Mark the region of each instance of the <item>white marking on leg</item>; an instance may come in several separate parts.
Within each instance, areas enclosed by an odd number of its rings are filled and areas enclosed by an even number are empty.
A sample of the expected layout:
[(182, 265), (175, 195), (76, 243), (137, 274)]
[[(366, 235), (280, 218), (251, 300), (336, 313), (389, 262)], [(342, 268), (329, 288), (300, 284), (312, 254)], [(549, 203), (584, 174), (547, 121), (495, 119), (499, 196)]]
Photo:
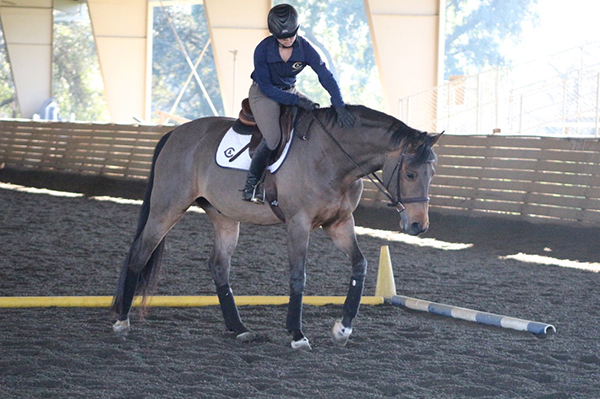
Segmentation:
[(352, 327), (344, 327), (340, 319), (334, 325), (331, 332), (333, 341), (335, 345), (341, 346), (345, 346), (348, 341), (350, 336), (352, 332)]
[(307, 338), (303, 336), (303, 338), (297, 341), (292, 341), (291, 344), (292, 349), (299, 350), (312, 350), (312, 348)]
[(113, 325), (113, 331), (117, 333), (124, 334), (128, 333), (130, 330), (130, 325), (129, 318), (126, 319), (121, 321), (117, 320)]

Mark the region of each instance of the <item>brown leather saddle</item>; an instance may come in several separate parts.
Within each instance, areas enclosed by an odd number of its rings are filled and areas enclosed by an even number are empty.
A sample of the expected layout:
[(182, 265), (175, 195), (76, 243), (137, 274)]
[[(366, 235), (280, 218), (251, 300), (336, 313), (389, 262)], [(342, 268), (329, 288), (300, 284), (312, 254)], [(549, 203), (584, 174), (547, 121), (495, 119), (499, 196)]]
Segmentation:
[[(237, 153), (239, 154), (243, 153), (247, 147), (252, 158), (256, 148), (261, 141), (263, 137), (254, 118), (250, 107), (248, 97), (242, 101), (239, 115), (233, 126), (233, 130), (239, 134), (252, 135), (251, 139), (247, 146)], [(291, 134), (297, 112), (297, 107), (285, 105), (281, 105), (280, 124), (282, 134), (282, 138), (269, 163), (270, 164), (274, 163), (282, 154), (287, 143), (291, 138)], [(277, 195), (277, 188), (270, 170), (266, 170), (261, 183), (264, 196), (264, 200), (268, 203), (272, 210), (279, 219), (285, 222), (285, 218), (281, 210), (278, 206)]]
[[(252, 136), (249, 144), (239, 153), (242, 153), (247, 147), (252, 158), (256, 148), (261, 141), (263, 137), (258, 127), (249, 104), (249, 99), (247, 98), (241, 102), (241, 109), (239, 113), (238, 118), (234, 123), (233, 130), (240, 134)], [(285, 105), (281, 105), (280, 124), (282, 135), (282, 139), (273, 155), (270, 164), (280, 157), (287, 143), (290, 139), (295, 117), (297, 112), (297, 108), (292, 106)]]

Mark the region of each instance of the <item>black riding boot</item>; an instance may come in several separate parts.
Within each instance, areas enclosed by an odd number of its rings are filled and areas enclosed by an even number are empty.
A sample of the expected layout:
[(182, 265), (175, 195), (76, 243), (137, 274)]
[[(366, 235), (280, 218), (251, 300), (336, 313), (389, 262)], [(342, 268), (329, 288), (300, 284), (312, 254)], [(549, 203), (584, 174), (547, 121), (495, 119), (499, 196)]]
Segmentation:
[(262, 203), (262, 198), (256, 198), (255, 191), (269, 160), (274, 150), (269, 149), (264, 138), (258, 146), (252, 158), (245, 186), (243, 190), (242, 199), (245, 201), (249, 201)]

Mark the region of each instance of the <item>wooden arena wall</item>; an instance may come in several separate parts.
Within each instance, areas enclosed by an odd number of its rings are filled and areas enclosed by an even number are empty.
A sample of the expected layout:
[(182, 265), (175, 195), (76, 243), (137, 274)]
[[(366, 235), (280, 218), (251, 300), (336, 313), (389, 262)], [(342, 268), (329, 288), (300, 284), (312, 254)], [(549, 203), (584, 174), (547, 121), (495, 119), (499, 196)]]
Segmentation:
[[(430, 192), (432, 210), (442, 213), (489, 216), (545, 222), (600, 225), (600, 140), (596, 138), (575, 138), (462, 135), (445, 135), (436, 146), (438, 157), (435, 176)], [(173, 126), (160, 126), (10, 121), (0, 121), (0, 167), (26, 170), (53, 171), (130, 179), (144, 179), (148, 175), (154, 146), (163, 134), (171, 130)], [(366, 206), (386, 206), (386, 199), (366, 180), (362, 204)]]

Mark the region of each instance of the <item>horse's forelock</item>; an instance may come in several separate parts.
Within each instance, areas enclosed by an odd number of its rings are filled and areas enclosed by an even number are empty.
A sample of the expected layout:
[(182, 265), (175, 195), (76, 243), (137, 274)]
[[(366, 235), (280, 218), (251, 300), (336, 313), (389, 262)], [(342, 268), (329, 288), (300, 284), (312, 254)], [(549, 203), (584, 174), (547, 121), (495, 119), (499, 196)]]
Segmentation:
[(436, 161), (437, 157), (432, 147), (431, 141), (429, 140), (426, 132), (422, 132), (421, 134), (425, 138), (418, 138), (423, 141), (411, 151), (409, 159), (409, 165), (415, 166), (420, 165), (424, 163), (431, 163)]

